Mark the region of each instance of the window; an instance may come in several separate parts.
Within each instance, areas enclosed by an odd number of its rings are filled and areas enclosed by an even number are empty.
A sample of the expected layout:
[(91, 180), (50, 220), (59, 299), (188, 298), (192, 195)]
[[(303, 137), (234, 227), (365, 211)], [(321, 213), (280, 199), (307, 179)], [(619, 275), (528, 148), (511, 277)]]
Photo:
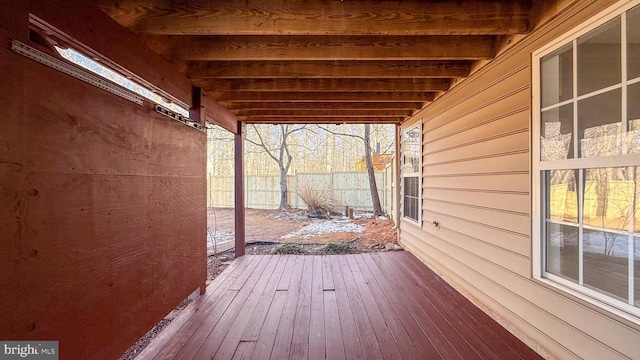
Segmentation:
[(403, 217), (414, 221), (420, 223), (421, 212), (420, 199), (421, 199), (420, 165), (421, 153), (420, 132), (420, 126), (416, 125), (406, 130), (402, 135), (401, 142), (402, 164), (401, 173), (402, 177), (403, 201)]
[(640, 29), (640, 5), (634, 4), (619, 4), (607, 10), (597, 19), (587, 22), (587, 26), (533, 54), (534, 94), (540, 94), (534, 104), (534, 155), (533, 168), (534, 184), (533, 235), (538, 251), (534, 252), (534, 275), (589, 301), (628, 317), (638, 322), (640, 314), (640, 181)]

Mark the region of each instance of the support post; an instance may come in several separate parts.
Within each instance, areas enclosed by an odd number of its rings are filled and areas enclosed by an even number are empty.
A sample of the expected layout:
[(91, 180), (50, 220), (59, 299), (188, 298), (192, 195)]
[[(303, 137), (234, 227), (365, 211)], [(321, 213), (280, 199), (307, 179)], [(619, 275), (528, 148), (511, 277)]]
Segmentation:
[(398, 242), (400, 242), (400, 231), (401, 209), (400, 210), (401, 202), (401, 180), (402, 180), (400, 171), (402, 158), (401, 160), (402, 153), (401, 155), (401, 126), (396, 124), (395, 131), (395, 160), (393, 165), (394, 167), (393, 175), (394, 179), (393, 180), (395, 184), (393, 197), (394, 199), (395, 213), (394, 215)]
[(203, 98), (204, 94), (201, 88), (193, 86), (192, 89), (192, 106), (189, 111), (189, 115), (190, 119), (204, 126), (206, 121), (205, 119), (206, 117)]
[(237, 132), (234, 137), (234, 146), (235, 172), (234, 186), (235, 226), (235, 258), (245, 255), (245, 213), (244, 190), (244, 146), (245, 126), (243, 122), (239, 121), (238, 123)]

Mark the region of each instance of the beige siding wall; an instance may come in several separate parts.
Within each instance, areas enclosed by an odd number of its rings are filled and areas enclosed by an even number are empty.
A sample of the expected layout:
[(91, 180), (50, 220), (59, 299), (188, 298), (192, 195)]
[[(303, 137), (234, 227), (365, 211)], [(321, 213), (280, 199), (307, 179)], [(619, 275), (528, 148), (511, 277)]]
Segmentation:
[[(401, 240), (404, 246), (441, 274), (474, 301), (542, 354), (563, 359), (579, 358), (594, 359), (640, 358), (640, 327), (536, 281), (531, 278), (531, 176), (530, 172), (531, 52), (579, 24), (606, 7), (611, 1), (594, 2), (580, 1), (570, 6), (499, 56), (494, 62), (480, 70), (416, 115), (407, 123), (407, 127), (422, 119), (423, 125), (422, 227), (406, 221), (401, 222)], [(433, 225), (433, 220), (439, 222), (439, 229)]]

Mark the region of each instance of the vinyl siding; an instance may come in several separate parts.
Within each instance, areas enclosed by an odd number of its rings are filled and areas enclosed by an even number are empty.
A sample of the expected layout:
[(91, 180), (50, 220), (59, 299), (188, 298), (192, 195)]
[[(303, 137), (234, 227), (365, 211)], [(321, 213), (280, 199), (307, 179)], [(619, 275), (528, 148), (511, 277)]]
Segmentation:
[[(597, 2), (577, 1), (569, 5), (549, 21), (500, 55), (496, 59), (415, 115), (407, 124), (423, 122), (422, 193), (422, 225), (401, 221), (401, 242), (406, 249), (414, 253), (477, 304), (540, 353), (551, 358), (569, 359), (574, 358), (597, 359), (640, 358), (640, 326), (625, 320), (533, 279), (531, 273), (531, 134), (530, 129), (531, 107), (531, 52), (551, 41), (613, 3), (609, 1)], [(439, 229), (432, 224), (438, 221)]]

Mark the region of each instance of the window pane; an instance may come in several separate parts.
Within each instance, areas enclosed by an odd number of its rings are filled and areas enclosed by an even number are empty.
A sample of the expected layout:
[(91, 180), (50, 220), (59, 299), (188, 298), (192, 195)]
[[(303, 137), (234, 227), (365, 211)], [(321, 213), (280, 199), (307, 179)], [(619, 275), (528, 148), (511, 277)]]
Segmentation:
[(583, 260), (584, 282), (585, 286), (596, 289), (626, 302), (628, 297), (628, 236), (625, 234), (620, 234), (598, 230), (594, 230), (584, 229), (583, 236)]
[(599, 157), (616, 155), (620, 155), (622, 150), (621, 143), (622, 122), (621, 121), (622, 112), (621, 107), (621, 89), (616, 89), (611, 91), (584, 99), (578, 102), (578, 127), (580, 139), (580, 157)]
[(636, 173), (635, 167), (620, 167), (618, 168), (598, 168), (585, 170), (583, 217), (584, 224), (601, 228), (606, 229), (628, 230), (634, 218), (636, 205), (634, 203), (636, 191), (635, 183)]
[(634, 255), (633, 259), (634, 267), (634, 304), (636, 307), (640, 307), (640, 237), (634, 237)]
[(640, 6), (636, 6), (627, 12), (627, 55), (628, 61), (627, 65), (628, 79), (640, 77), (640, 26), (637, 25), (640, 24)]
[(403, 173), (415, 173), (419, 172), (420, 156), (420, 145), (419, 140), (420, 138), (419, 127), (415, 127), (410, 129), (403, 134), (402, 144), (403, 164)]
[(578, 234), (578, 229), (577, 227), (547, 222), (546, 247), (546, 271), (574, 282), (578, 282), (579, 261)]
[(621, 42), (620, 17), (612, 20), (592, 31), (578, 38), (577, 57), (577, 75), (578, 95), (583, 95), (621, 82)]
[(418, 221), (419, 216), (418, 215), (420, 210), (419, 207), (419, 177), (405, 177), (403, 185), (404, 185), (403, 210), (403, 216), (414, 220)]
[(568, 44), (560, 49), (546, 56), (541, 59), (542, 106), (543, 107), (551, 105), (573, 98), (573, 48), (572, 44)]
[(635, 154), (640, 153), (640, 82), (632, 85), (628, 86), (627, 96), (628, 100), (627, 103), (628, 125), (628, 132), (624, 139), (626, 140), (623, 144), (623, 154)]
[(541, 117), (541, 161), (545, 161), (566, 159), (574, 157), (573, 144), (573, 106), (569, 104), (561, 107), (552, 109), (542, 112)]
[(547, 200), (547, 219), (558, 221), (564, 221), (577, 223), (578, 219), (578, 207), (576, 183), (576, 179), (578, 179), (578, 172), (575, 170), (552, 170), (546, 172), (547, 183), (546, 184), (547, 192), (546, 196)]

